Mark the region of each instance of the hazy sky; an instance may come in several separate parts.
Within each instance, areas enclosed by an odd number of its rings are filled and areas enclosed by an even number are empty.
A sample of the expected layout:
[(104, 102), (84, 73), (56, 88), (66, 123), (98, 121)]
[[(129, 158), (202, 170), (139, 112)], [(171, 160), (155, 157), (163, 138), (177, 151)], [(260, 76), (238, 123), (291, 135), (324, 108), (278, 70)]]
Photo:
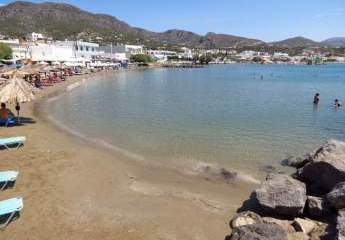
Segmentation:
[[(110, 14), (134, 26), (140, 27), (155, 31), (162, 31), (174, 28), (189, 30), (202, 34), (209, 32), (225, 33), (261, 39), (267, 41), (279, 40), (295, 36), (303, 36), (317, 40), (323, 40), (330, 37), (345, 36), (345, 0), (165, 0), (123, 0), (119, 1), (99, 0), (65, 0), (55, 2), (64, 2), (76, 5), (83, 9), (93, 12)], [(7, 0), (0, 0), (0, 4), (4, 4), (12, 2)], [(32, 1), (35, 2), (44, 2), (42, 1)]]

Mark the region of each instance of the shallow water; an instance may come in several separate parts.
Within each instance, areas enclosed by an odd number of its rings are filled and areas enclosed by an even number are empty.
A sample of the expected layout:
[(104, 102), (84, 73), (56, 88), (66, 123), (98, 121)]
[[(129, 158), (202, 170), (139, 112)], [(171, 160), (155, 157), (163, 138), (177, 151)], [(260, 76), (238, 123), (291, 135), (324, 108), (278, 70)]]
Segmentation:
[[(110, 76), (102, 77), (96, 81), (88, 81), (55, 101), (50, 102), (50, 113), (55, 119), (69, 127), (93, 139), (98, 139), (124, 154), (141, 161), (149, 161), (171, 166), (176, 166), (188, 169), (195, 167), (201, 162), (214, 163), (227, 168), (240, 169), (245, 172), (260, 172), (268, 166), (278, 167), (281, 160), (289, 156), (302, 156), (329, 138), (345, 140), (345, 109), (335, 109), (332, 105), (335, 98), (345, 99), (345, 65), (300, 66), (237, 64), (211, 66), (200, 69), (155, 69), (116, 73)], [(312, 103), (313, 94), (321, 92), (321, 102), (319, 107), (315, 108)]]

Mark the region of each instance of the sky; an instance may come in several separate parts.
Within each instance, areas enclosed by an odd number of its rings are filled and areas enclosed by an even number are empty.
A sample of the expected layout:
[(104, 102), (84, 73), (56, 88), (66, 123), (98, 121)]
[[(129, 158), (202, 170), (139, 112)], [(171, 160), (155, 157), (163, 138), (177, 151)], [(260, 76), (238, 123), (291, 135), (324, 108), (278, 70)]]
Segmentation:
[[(201, 34), (209, 32), (222, 33), (260, 39), (266, 41), (276, 41), (285, 39), (290, 37), (303, 36), (318, 41), (324, 40), (331, 37), (345, 37), (345, 0), (164, 0), (124, 0), (120, 1), (98, 0), (62, 0), (64, 1), (53, 1), (73, 4), (83, 9), (96, 13), (104, 13), (112, 15), (134, 26), (143, 28), (154, 31), (164, 31), (170, 29), (181, 29), (195, 32)], [(0, 5), (6, 4), (12, 2), (7, 0), (0, 0)], [(44, 1), (35, 0), (34, 2), (42, 2)]]

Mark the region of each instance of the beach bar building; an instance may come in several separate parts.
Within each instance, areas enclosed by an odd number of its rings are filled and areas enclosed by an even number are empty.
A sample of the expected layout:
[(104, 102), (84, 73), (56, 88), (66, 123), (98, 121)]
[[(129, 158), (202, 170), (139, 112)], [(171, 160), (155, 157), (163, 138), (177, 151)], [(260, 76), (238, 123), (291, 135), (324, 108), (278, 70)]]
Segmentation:
[(143, 46), (137, 45), (128, 45), (124, 44), (126, 45), (118, 45), (112, 46), (112, 53), (115, 54), (113, 53), (121, 54), (125, 54), (125, 57), (129, 59), (132, 56), (130, 55), (143, 54), (144, 52)]
[(82, 61), (86, 63), (89, 62), (100, 54), (99, 49), (99, 45), (94, 43), (85, 42), (79, 41), (63, 41), (61, 42), (55, 42), (47, 44), (41, 44), (30, 46), (30, 57), (33, 62), (67, 62)]

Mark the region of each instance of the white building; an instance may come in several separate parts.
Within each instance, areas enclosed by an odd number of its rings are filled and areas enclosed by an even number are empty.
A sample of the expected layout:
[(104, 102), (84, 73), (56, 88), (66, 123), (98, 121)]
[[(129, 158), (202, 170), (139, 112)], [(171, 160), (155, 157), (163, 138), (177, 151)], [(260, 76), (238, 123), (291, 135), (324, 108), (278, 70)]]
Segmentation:
[(193, 53), (191, 49), (184, 47), (182, 47), (181, 50), (183, 52), (178, 53), (178, 57), (184, 59), (192, 59), (193, 57)]
[(128, 58), (127, 58), (125, 53), (108, 53), (102, 52), (100, 56), (101, 58), (113, 60), (119, 62), (127, 62), (128, 60)]
[(40, 33), (33, 32), (33, 34), (32, 32), (30, 36), (31, 40), (31, 41), (35, 42), (40, 41), (46, 41), (48, 39), (44, 34)]
[(8, 45), (12, 50), (12, 58), (18, 60), (23, 60), (28, 58), (28, 45), (26, 44), (21, 44), (19, 40), (20, 39), (8, 39), (6, 40), (0, 40), (1, 43), (4, 43)]
[(30, 56), (31, 60), (37, 62), (41, 61), (50, 62), (64, 62), (75, 61), (90, 62), (94, 58), (100, 54), (99, 49), (99, 44), (77, 41), (76, 42), (70, 41), (64, 41), (62, 42), (56, 42), (49, 44), (41, 44), (30, 46)]
[(173, 51), (161, 50), (148, 50), (147, 53), (149, 55), (153, 58), (158, 61), (167, 61), (169, 56), (170, 57), (177, 56), (177, 53)]
[(79, 41), (75, 42), (71, 41), (66, 41), (61, 44), (68, 45), (74, 48), (74, 54), (76, 58), (79, 58), (92, 59), (96, 56), (100, 54), (99, 49), (99, 44), (86, 42)]
[(128, 60), (128, 59), (125, 52), (115, 52), (112, 45), (105, 45), (107, 46), (102, 46), (99, 48), (101, 53), (101, 58), (109, 59), (120, 62), (127, 62)]
[(127, 58), (130, 58), (131, 55), (142, 54), (144, 53), (143, 46), (137, 45), (115, 45), (117, 46), (112, 46), (112, 52), (115, 53), (125, 53)]
[(289, 58), (289, 54), (288, 53), (276, 52), (273, 54), (274, 59), (275, 58)]

